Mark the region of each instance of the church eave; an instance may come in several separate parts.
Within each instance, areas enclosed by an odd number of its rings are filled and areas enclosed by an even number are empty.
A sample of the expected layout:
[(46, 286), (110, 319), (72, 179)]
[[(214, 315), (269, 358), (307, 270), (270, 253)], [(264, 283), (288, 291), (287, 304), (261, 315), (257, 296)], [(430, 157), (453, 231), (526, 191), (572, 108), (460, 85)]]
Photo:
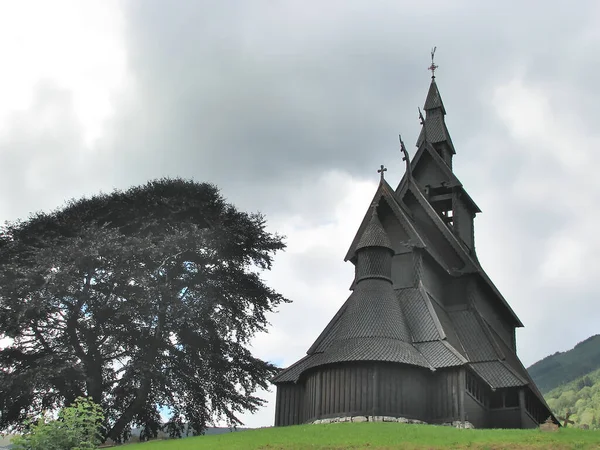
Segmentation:
[(281, 370), (277, 375), (270, 380), (272, 384), (289, 383), (296, 383), (301, 375), (304, 371), (306, 366), (308, 366), (308, 361), (311, 355), (307, 355), (302, 358), (293, 364), (286, 368)]

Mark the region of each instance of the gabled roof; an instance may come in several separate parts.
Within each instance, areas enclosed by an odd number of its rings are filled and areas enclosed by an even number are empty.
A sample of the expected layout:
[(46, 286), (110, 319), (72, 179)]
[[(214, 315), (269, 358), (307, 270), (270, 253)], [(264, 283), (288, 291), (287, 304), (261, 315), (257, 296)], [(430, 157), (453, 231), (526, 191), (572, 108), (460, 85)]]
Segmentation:
[(428, 216), (458, 255), (461, 256), (465, 264), (465, 268), (463, 270), (468, 272), (474, 270), (476, 265), (473, 259), (471, 258), (469, 249), (465, 245), (448, 227), (429, 202), (425, 197), (412, 177), (408, 181), (407, 186), (407, 190), (410, 191), (420, 205), (425, 211)]
[(411, 171), (414, 173), (418, 166), (424, 154), (426, 154), (431, 157), (436, 167), (446, 175), (448, 179), (448, 187), (456, 187), (460, 189), (463, 196), (471, 207), (472, 210), (476, 213), (481, 213), (480, 209), (465, 189), (456, 175), (450, 168), (443, 159), (428, 141), (422, 141), (415, 155), (411, 161)]
[(374, 196), (370, 206), (366, 213), (345, 257), (344, 261), (348, 261), (354, 257), (359, 241), (363, 235), (371, 219), (372, 209), (377, 207), (383, 198), (390, 208), (409, 237), (408, 245), (419, 247), (425, 247), (425, 243), (414, 226), (412, 219), (410, 219), (406, 206), (397, 201), (394, 191), (384, 178), (382, 179)]
[(425, 197), (412, 177), (404, 177), (398, 188), (397, 194), (404, 196), (408, 190), (414, 195), (422, 208), (424, 208), (428, 215), (445, 238), (465, 262), (465, 267), (460, 271), (463, 273), (475, 273), (479, 275), (484, 282), (500, 300), (502, 304), (513, 319), (516, 326), (521, 328), (523, 325), (521, 321), (478, 262), (471, 254), (471, 253), (464, 243), (452, 232), (437, 213), (433, 207)]

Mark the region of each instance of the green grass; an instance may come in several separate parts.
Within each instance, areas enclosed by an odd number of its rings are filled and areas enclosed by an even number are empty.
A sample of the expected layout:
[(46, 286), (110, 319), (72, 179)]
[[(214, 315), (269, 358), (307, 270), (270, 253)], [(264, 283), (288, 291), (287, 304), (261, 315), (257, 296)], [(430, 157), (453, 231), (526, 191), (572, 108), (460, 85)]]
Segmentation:
[(247, 450), (258, 449), (273, 450), (318, 449), (338, 450), (345, 449), (368, 449), (372, 450), (395, 449), (475, 449), (479, 450), (524, 449), (600, 449), (600, 431), (594, 431), (575, 429), (564, 429), (554, 432), (542, 432), (538, 430), (484, 430), (456, 429), (449, 427), (375, 422), (377, 423), (342, 423), (258, 429), (220, 435), (202, 436), (177, 440), (155, 441), (124, 446), (128, 450), (170, 450), (174, 449), (215, 450)]

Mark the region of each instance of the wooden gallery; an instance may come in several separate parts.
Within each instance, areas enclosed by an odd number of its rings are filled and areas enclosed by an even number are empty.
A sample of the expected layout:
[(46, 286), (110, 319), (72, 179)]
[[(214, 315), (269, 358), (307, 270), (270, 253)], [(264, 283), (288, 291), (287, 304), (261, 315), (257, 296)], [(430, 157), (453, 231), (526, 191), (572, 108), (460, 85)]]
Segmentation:
[(549, 417), (556, 421), (545, 401), (516, 354), (515, 328), (524, 326), (478, 262), (474, 242), (474, 218), (480, 211), (453, 171), (454, 147), (445, 123), (445, 109), (433, 75), (424, 107), (425, 112), (414, 158), (410, 161), (402, 144), (407, 171), (395, 190), (384, 179), (382, 165), (380, 184), (345, 258), (355, 264), (355, 276), (349, 297), (309, 349), (306, 356), (278, 374), (273, 380), (277, 387), (275, 426), (308, 423), (330, 418), (366, 420), (387, 420), (396, 419), (481, 428), (535, 428)]

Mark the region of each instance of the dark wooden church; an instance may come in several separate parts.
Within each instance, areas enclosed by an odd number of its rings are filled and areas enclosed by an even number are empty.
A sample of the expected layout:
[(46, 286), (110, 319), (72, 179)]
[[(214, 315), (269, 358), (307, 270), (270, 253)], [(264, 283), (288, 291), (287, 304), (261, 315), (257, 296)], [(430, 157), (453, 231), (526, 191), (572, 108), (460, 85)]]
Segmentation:
[(445, 123), (445, 110), (434, 76), (424, 106), (425, 112), (414, 158), (409, 163), (407, 151), (402, 147), (408, 170), (395, 190), (382, 177), (378, 189), (345, 258), (356, 266), (350, 296), (307, 352), (306, 356), (278, 374), (273, 380), (277, 387), (275, 426), (281, 426), (314, 422), (321, 419), (354, 417), (358, 420), (386, 420), (398, 418), (436, 424), (469, 423), (478, 428), (533, 428), (553, 415), (516, 354), (515, 328), (524, 326), (478, 262), (474, 240), (474, 218), (480, 211), (453, 171), (454, 146)]

